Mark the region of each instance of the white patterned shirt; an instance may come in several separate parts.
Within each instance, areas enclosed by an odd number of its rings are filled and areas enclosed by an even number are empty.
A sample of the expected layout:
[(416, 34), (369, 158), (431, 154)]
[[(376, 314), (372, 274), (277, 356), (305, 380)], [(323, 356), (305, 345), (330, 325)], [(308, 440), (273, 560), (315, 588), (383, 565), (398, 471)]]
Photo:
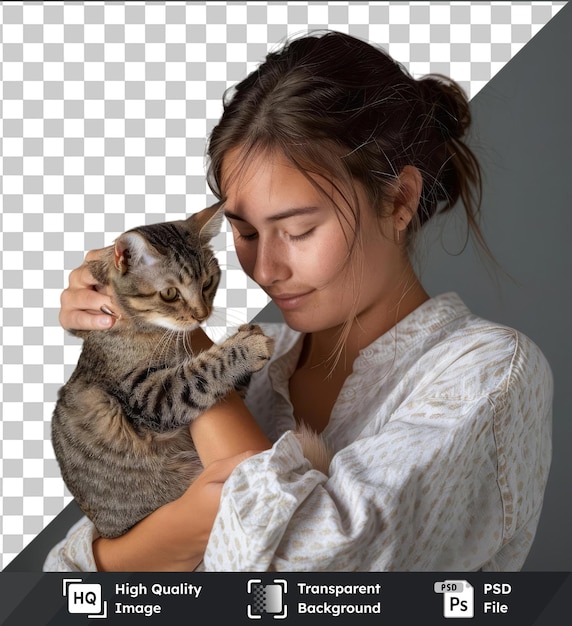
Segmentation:
[[(517, 331), (473, 316), (455, 294), (445, 294), (428, 300), (359, 354), (341, 390), (323, 434), (335, 453), (327, 476), (310, 467), (292, 430), (296, 427), (287, 385), (299, 359), (303, 336), (283, 325), (274, 325), (275, 353), (268, 366), (254, 377), (247, 397), (247, 405), (275, 445), (241, 463), (227, 480), (202, 567), (210, 571), (514, 571), (521, 568), (530, 549), (539, 520), (551, 458), (552, 375), (544, 356), (532, 341)], [(91, 548), (95, 529), (86, 520), (75, 527), (66, 540), (54, 548), (46, 563), (47, 570), (95, 569)]]

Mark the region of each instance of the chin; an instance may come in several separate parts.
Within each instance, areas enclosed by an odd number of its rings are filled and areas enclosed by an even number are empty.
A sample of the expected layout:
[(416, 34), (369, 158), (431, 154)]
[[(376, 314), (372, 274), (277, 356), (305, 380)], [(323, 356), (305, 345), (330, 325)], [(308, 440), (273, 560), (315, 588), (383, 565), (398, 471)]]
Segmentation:
[(297, 314), (290, 312), (282, 312), (282, 316), (287, 326), (293, 330), (306, 334), (318, 332), (326, 329), (328, 327), (314, 319), (310, 319), (310, 316), (306, 315)]
[(164, 318), (155, 318), (151, 323), (155, 326), (169, 330), (180, 332), (189, 332), (196, 329), (200, 326), (199, 322), (195, 321), (182, 325), (178, 324), (171, 320)]

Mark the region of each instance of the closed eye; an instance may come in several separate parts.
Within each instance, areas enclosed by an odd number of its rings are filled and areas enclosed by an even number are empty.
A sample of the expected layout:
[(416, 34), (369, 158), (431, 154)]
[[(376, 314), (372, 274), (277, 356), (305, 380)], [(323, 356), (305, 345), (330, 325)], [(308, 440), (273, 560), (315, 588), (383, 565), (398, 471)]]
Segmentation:
[(239, 232), (238, 231), (238, 235), (239, 239), (240, 239), (248, 241), (252, 241), (256, 239), (258, 235), (256, 231), (250, 234), (243, 234)]
[[(288, 238), (292, 241), (301, 241), (311, 236), (315, 229), (316, 228), (311, 228), (311, 229), (299, 235), (288, 235)], [(250, 234), (242, 234), (238, 231), (238, 238), (242, 240), (249, 241), (254, 241), (258, 237), (258, 233), (254, 232)]]
[(295, 241), (301, 241), (311, 236), (315, 229), (315, 227), (299, 235), (289, 235), (290, 240)]

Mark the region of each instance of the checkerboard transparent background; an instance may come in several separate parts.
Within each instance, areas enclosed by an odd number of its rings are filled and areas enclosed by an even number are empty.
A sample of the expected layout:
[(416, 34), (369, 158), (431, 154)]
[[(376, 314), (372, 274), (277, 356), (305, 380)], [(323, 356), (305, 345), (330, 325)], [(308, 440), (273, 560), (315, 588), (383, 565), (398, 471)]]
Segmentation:
[[(1, 207), (2, 235), (1, 258), (2, 333), (0, 451), (0, 569), (6, 566), (71, 499), (63, 485), (50, 443), (50, 422), (57, 391), (73, 370), (81, 346), (58, 326), (59, 295), (71, 270), (82, 262), (86, 250), (109, 245), (120, 232), (139, 224), (179, 218), (200, 209), (211, 200), (204, 178), (204, 142), (220, 113), (223, 90), (243, 77), (288, 35), (318, 28), (341, 30), (383, 45), (416, 76), (432, 71), (451, 75), (473, 96), (556, 14), (565, 2), (296, 2), (4, 3), (0, 5)], [(216, 302), (218, 310), (209, 330), (215, 339), (224, 335), (229, 328), (254, 317), (268, 300), (241, 272), (226, 230), (214, 240), (225, 274)]]

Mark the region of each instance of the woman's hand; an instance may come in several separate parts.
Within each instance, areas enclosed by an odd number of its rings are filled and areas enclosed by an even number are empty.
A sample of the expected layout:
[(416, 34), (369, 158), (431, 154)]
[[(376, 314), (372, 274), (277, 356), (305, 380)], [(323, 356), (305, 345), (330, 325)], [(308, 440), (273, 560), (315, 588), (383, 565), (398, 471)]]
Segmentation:
[(193, 571), (202, 560), (218, 509), (223, 485), (234, 469), (239, 463), (257, 452), (247, 451), (232, 457), (212, 462), (179, 499), (160, 508), (139, 523), (124, 535), (115, 539), (97, 539), (92, 546), (98, 571)]
[(60, 323), (64, 329), (85, 330), (97, 330), (111, 328), (120, 314), (115, 310), (110, 296), (101, 285), (97, 282), (88, 269), (87, 262), (99, 259), (106, 249), (105, 248), (88, 252), (82, 265), (71, 272), (69, 278), (69, 285), (61, 294), (61, 308), (59, 318)]
[[(59, 317), (60, 324), (64, 329), (83, 330), (98, 330), (111, 328), (121, 316), (121, 312), (111, 298), (111, 292), (105, 287), (98, 283), (89, 270), (87, 263), (99, 259), (109, 247), (88, 252), (82, 265), (71, 272), (69, 276), (69, 285), (62, 293), (60, 298), (61, 306)], [(198, 352), (205, 350), (213, 345), (212, 341), (200, 327), (193, 332), (192, 345), (193, 351)]]
[(205, 470), (180, 498), (161, 507), (139, 523), (124, 535), (116, 539), (97, 539), (92, 545), (98, 571), (192, 571), (201, 562), (218, 511), (223, 485), (238, 464), (253, 455), (270, 447), (270, 443), (235, 391), (226, 398), (200, 416), (191, 423), (190, 430)]
[(271, 444), (244, 405), (237, 393), (233, 393), (193, 421), (190, 429), (205, 469), (181, 497), (161, 507), (140, 522), (124, 535), (115, 539), (96, 539), (92, 545), (98, 571), (193, 571), (202, 560), (219, 507), (223, 485), (238, 464), (253, 455), (268, 448)]

